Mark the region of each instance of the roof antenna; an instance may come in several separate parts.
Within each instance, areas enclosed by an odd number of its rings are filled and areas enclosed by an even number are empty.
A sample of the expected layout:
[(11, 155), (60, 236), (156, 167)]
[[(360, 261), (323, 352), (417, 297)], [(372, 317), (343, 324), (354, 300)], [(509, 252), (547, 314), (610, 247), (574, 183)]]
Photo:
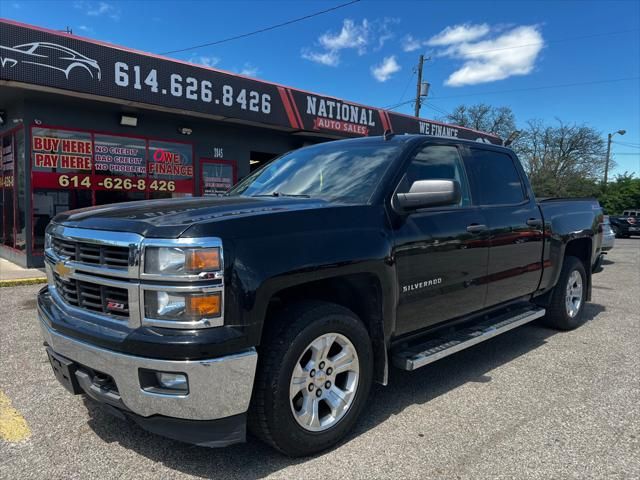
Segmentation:
[(387, 141), (393, 138), (396, 135), (389, 129), (388, 129), (384, 131), (383, 136), (384, 140)]

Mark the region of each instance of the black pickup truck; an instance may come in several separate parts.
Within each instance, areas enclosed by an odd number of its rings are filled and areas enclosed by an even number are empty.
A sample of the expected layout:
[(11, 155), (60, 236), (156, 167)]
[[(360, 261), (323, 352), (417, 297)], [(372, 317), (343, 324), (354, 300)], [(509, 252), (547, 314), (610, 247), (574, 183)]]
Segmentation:
[(610, 216), (609, 218), (612, 230), (613, 230), (617, 238), (627, 238), (633, 235), (637, 235), (640, 236), (640, 210), (631, 209), (629, 210), (625, 210), (621, 216)]
[(366, 406), (372, 381), (387, 385), (390, 365), (410, 371), (541, 317), (551, 327), (567, 330), (580, 326), (585, 302), (590, 299), (592, 273), (601, 255), (601, 208), (595, 200), (549, 200), (537, 202), (517, 157), (507, 148), (454, 139), (390, 135), (313, 145), (284, 155), (247, 177), (223, 197), (147, 201), (103, 206), (64, 213), (55, 217), (48, 227), (45, 242), (48, 285), (38, 293), (38, 313), (48, 355), (57, 379), (73, 394), (85, 394), (119, 417), (134, 421), (149, 431), (198, 445), (221, 446), (245, 440), (246, 426), (258, 437), (289, 456), (309, 455), (335, 445), (352, 427)]

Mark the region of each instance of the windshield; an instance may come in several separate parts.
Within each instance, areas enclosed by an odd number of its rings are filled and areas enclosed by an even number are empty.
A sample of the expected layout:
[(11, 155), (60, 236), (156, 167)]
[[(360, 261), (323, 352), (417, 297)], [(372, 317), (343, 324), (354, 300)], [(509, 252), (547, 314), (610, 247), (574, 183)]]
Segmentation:
[(228, 195), (255, 196), (289, 196), (312, 197), (347, 203), (367, 203), (393, 160), (400, 150), (399, 146), (380, 143), (355, 145), (349, 141), (322, 144), (297, 150), (284, 155), (249, 176), (229, 191)]

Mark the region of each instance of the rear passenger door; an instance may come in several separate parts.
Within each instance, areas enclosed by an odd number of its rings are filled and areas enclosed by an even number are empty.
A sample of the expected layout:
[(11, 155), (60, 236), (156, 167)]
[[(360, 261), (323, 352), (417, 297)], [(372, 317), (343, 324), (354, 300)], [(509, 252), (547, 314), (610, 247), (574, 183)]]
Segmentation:
[(449, 145), (427, 144), (419, 149), (412, 159), (403, 178), (397, 187), (396, 193), (406, 193), (416, 180), (440, 179), (453, 180), (460, 184), (462, 196), (460, 204), (420, 209), (400, 217), (394, 227), (394, 249), (399, 287), (399, 300), (396, 323), (396, 335), (417, 330), (482, 309), (484, 305), (486, 288), (484, 281), (487, 273), (488, 251), (488, 233), (484, 227), (485, 221), (480, 209), (472, 205), (462, 159), (456, 146)]
[(542, 271), (542, 253), (543, 247), (542, 218), (540, 210), (532, 194), (528, 190), (523, 170), (516, 158), (501, 150), (478, 147), (466, 148), (465, 163), (470, 182), (474, 204), (479, 205), (486, 220), (490, 236), (486, 307), (495, 305), (530, 294), (536, 290)]

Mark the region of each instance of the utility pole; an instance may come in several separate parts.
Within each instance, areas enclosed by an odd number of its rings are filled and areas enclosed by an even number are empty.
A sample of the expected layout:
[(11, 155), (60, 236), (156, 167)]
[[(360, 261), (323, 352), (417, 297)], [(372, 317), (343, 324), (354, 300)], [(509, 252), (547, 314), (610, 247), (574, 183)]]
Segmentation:
[(417, 87), (415, 103), (415, 116), (418, 117), (420, 116), (421, 100), (422, 79), (424, 59), (424, 56), (422, 53), (419, 58), (419, 61), (417, 69)]
[(617, 134), (624, 135), (626, 132), (626, 130), (619, 130), (608, 134), (607, 148), (605, 165), (604, 176), (604, 181), (603, 186), (605, 190), (608, 182), (608, 173), (610, 160), (610, 156), (612, 139), (613, 135)]
[(610, 154), (612, 138), (612, 134), (610, 132), (608, 135), (607, 149), (605, 165), (604, 176), (604, 187), (606, 190), (608, 179), (608, 173), (610, 158)]

